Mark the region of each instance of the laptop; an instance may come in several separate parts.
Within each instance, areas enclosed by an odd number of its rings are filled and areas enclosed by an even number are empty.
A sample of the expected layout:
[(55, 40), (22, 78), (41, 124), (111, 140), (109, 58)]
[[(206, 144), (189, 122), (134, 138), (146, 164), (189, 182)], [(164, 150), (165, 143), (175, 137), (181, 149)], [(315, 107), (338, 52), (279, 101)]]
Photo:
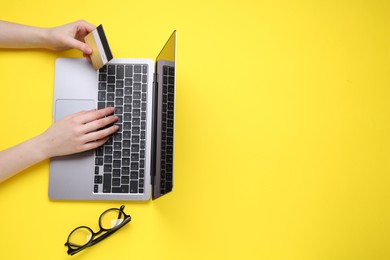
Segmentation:
[(57, 121), (68, 115), (81, 111), (110, 106), (115, 107), (115, 113), (119, 119), (115, 124), (119, 126), (119, 130), (102, 146), (94, 150), (71, 155), (57, 157), (50, 159), (49, 196), (50, 200), (144, 200), (155, 199), (172, 191), (173, 187), (173, 151), (175, 106), (176, 78), (175, 60), (176, 54), (176, 30), (169, 38), (155, 60), (150, 59), (114, 58), (96, 72), (86, 59), (70, 58), (60, 58), (56, 60), (55, 69), (53, 112), (53, 120)]

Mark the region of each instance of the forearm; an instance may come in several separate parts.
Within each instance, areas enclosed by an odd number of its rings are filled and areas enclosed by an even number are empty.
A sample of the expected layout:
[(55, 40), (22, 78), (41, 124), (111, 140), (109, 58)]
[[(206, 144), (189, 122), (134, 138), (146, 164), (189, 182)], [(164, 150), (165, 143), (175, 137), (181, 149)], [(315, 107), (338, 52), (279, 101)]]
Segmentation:
[(48, 158), (49, 156), (47, 153), (47, 145), (44, 139), (45, 138), (42, 134), (8, 149), (0, 151), (0, 183), (9, 178), (13, 176), (17, 173), (35, 164)]
[(0, 48), (47, 48), (47, 28), (42, 28), (25, 25), (13, 23), (5, 21), (0, 21)]

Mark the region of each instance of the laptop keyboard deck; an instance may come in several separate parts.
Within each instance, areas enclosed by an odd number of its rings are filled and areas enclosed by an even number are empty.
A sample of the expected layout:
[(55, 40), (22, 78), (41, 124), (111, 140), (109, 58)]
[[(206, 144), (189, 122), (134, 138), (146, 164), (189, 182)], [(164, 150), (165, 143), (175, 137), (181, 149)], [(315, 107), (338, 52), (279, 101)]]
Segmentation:
[(95, 158), (94, 193), (126, 193), (139, 194), (144, 192), (145, 182), (145, 159), (147, 92), (148, 66), (145, 64), (111, 64), (103, 66), (99, 71), (98, 82), (98, 109), (109, 107), (115, 107), (115, 113), (118, 117), (118, 121), (115, 124), (119, 126), (119, 130), (102, 146), (95, 150)]

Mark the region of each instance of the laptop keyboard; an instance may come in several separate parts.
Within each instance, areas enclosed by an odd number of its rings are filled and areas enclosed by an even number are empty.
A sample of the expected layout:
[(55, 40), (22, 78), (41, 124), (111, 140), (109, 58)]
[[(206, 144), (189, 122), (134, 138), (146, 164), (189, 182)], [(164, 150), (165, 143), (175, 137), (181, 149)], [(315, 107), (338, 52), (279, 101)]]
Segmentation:
[(161, 170), (160, 190), (161, 194), (169, 193), (172, 189), (173, 173), (173, 140), (174, 132), (173, 134), (174, 124), (174, 84), (175, 80), (174, 77), (175, 73), (174, 71), (174, 67), (168, 66), (163, 66), (162, 103), (162, 123), (161, 130), (162, 128), (161, 141)]
[(115, 107), (115, 113), (118, 117), (118, 121), (115, 124), (119, 126), (119, 130), (102, 146), (96, 149), (95, 154), (95, 162), (94, 193), (143, 193), (145, 184), (145, 159), (147, 92), (148, 66), (145, 64), (110, 64), (104, 66), (99, 71), (98, 82), (98, 109), (109, 107)]

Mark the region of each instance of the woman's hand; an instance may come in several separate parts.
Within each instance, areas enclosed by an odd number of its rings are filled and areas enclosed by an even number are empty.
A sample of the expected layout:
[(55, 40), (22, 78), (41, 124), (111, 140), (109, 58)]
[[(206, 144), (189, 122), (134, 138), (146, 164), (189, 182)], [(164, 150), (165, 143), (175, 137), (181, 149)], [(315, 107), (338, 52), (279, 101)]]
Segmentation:
[(99, 110), (94, 110), (78, 112), (78, 113), (70, 115), (55, 123), (46, 131), (42, 135), (44, 142), (42, 142), (44, 146), (46, 155), (47, 158), (55, 156), (66, 155), (81, 152), (88, 150), (94, 149), (104, 144), (109, 138), (113, 134), (118, 130), (118, 126), (115, 125), (109, 126), (117, 121), (118, 117), (113, 114), (115, 108), (109, 107)]
[(92, 53), (92, 49), (84, 42), (84, 37), (96, 28), (95, 26), (83, 20), (78, 21), (74, 22), (60, 26), (55, 27), (47, 29), (47, 48), (54, 50), (65, 50), (74, 48), (80, 50), (86, 58)]

